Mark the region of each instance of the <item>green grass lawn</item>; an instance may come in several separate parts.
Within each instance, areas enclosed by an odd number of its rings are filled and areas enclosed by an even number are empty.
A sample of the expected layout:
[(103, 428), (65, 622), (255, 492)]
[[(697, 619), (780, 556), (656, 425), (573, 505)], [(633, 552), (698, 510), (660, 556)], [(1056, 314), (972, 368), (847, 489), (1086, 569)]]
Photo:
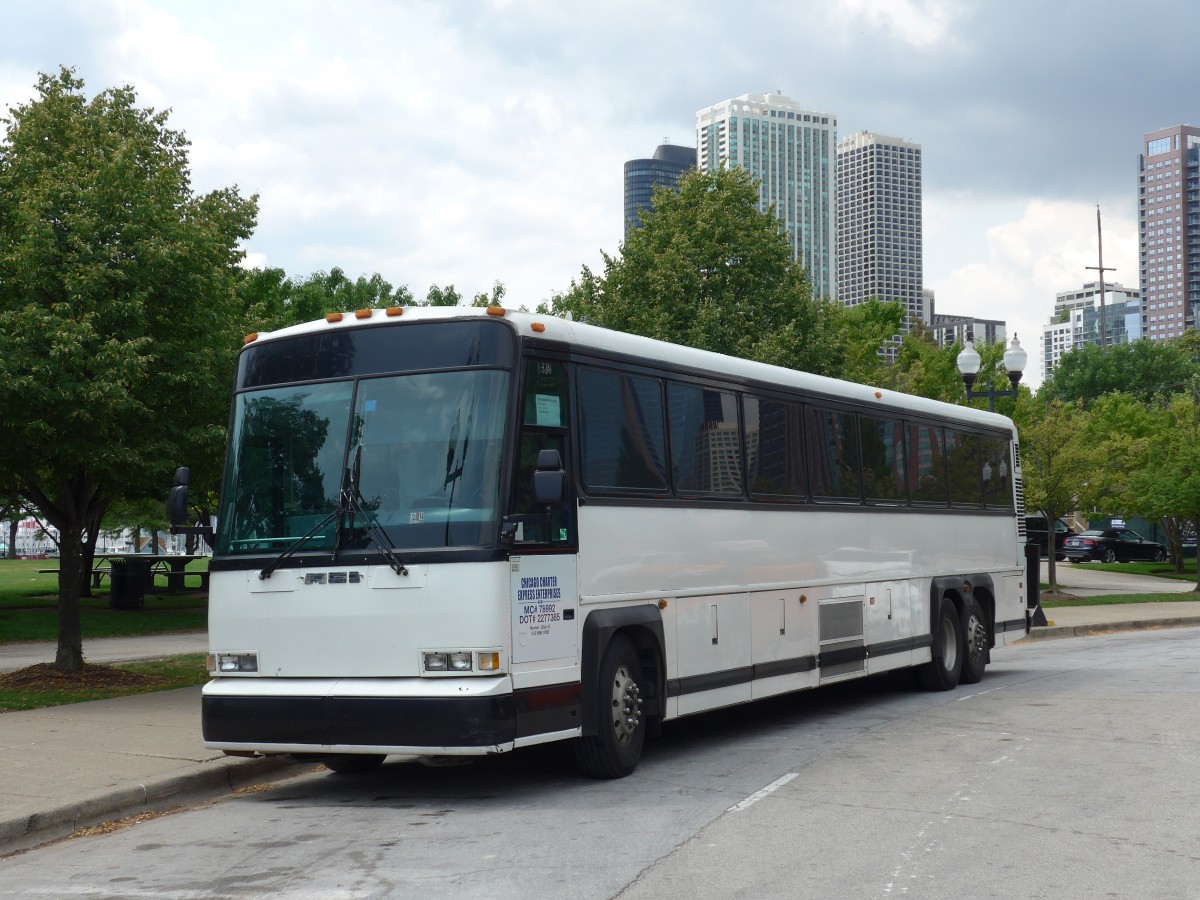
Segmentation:
[[(207, 594), (197, 590), (168, 595), (148, 591), (143, 610), (114, 610), (110, 609), (107, 582), (90, 597), (81, 599), (81, 625), (84, 638), (144, 635), (204, 629), (207, 625)], [(0, 643), (20, 641), (53, 641), (57, 639), (58, 576), (54, 574), (38, 574), (38, 568), (55, 568), (55, 560), (0, 560)], [(208, 559), (194, 561), (189, 568), (206, 568)], [(165, 583), (160, 578), (159, 589), (165, 591)]]

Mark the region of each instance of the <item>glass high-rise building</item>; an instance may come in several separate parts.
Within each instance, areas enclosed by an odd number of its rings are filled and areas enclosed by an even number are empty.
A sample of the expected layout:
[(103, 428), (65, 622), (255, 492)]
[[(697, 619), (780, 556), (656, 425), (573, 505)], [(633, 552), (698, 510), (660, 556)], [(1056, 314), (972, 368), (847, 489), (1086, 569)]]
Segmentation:
[(836, 214), (836, 118), (833, 114), (809, 109), (780, 94), (746, 94), (700, 110), (696, 116), (698, 167), (702, 173), (739, 165), (760, 181), (759, 208), (765, 212), (772, 208), (789, 235), (793, 258), (806, 266), (815, 297), (837, 297)]
[(923, 285), (922, 198), (922, 151), (919, 145), (897, 138), (862, 131), (846, 138), (838, 144), (836, 169), (838, 198), (837, 221), (838, 300), (847, 305), (857, 305), (873, 298), (901, 303), (906, 311), (905, 331), (915, 321), (929, 322)]
[(1200, 302), (1200, 129), (1182, 125), (1147, 133), (1144, 138), (1143, 153), (1139, 155), (1139, 255), (1143, 334), (1154, 341), (1179, 336), (1185, 329), (1198, 327)]
[(676, 191), (680, 177), (688, 171), (696, 167), (696, 152), (694, 148), (662, 143), (657, 147), (652, 158), (629, 160), (624, 165), (624, 211), (626, 236), (634, 229), (641, 227), (640, 210), (650, 207), (654, 187), (661, 186)]

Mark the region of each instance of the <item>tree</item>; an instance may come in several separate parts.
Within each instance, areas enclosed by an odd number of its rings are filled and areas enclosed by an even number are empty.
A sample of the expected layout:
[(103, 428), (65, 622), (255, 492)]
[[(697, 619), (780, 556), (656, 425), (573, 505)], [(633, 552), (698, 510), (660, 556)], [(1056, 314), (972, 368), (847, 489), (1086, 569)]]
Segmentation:
[(950, 403), (962, 403), (965, 398), (964, 384), (956, 364), (957, 355), (962, 349), (962, 344), (957, 342), (948, 348), (939, 348), (920, 321), (914, 321), (911, 329), (903, 338), (894, 363), (891, 367), (885, 385), (898, 391)]
[(787, 239), (774, 215), (759, 211), (757, 182), (742, 168), (703, 173), (692, 172), (679, 179), (679, 193), (656, 188), (650, 209), (641, 212), (643, 227), (630, 233), (617, 256), (603, 253), (603, 273), (598, 275), (585, 266), (566, 292), (553, 298), (554, 313), (568, 312), (590, 323), (722, 353), (829, 375), (841, 375), (849, 355), (846, 342), (853, 329), (844, 325), (846, 310), (833, 302), (814, 300), (803, 267), (791, 260)]
[[(1106, 432), (1105, 452), (1121, 454), (1112, 458), (1124, 461), (1125, 489), (1121, 511), (1161, 520), (1167, 533), (1176, 572), (1183, 572), (1183, 536), (1185, 531), (1200, 528), (1200, 392), (1178, 393), (1158, 404), (1135, 407), (1138, 428), (1111, 428)], [(1200, 592), (1200, 571), (1194, 591)]]
[(1027, 510), (1042, 510), (1049, 524), (1047, 552), (1050, 593), (1058, 593), (1054, 539), (1054, 521), (1074, 510), (1080, 493), (1099, 461), (1094, 443), (1083, 438), (1088, 414), (1077, 404), (1068, 404), (1057, 400), (1041, 401), (1021, 395), (1015, 413), (1020, 439), (1021, 457)]
[(240, 246), (253, 232), (258, 202), (229, 187), (198, 196), (191, 191), (186, 136), (167, 127), (167, 113), (138, 107), (132, 87), (109, 88), (88, 101), (71, 69), (40, 76), (32, 102), (10, 108), (0, 152), (0, 423), (0, 470), (12, 473), (23, 493), (60, 532), (58, 669), (76, 672), (82, 665), (79, 601), (81, 576), (106, 511), (117, 498), (164, 497), (172, 468), (181, 461), (211, 452), (221, 444), (233, 362), (244, 323), (238, 295)]
[(1188, 341), (1160, 342), (1143, 339), (1132, 342), (1105, 347), (1089, 345), (1065, 354), (1045, 387), (1053, 397), (1068, 402), (1077, 400), (1089, 405), (1106, 394), (1117, 392), (1127, 393), (1144, 403), (1181, 390), (1200, 369), (1193, 358)]
[(414, 300), (407, 286), (394, 287), (378, 273), (351, 280), (340, 267), (334, 267), (328, 272), (320, 271), (304, 278), (288, 278), (283, 270), (278, 268), (257, 269), (245, 274), (239, 288), (246, 314), (247, 326), (250, 331), (271, 331), (320, 318), (331, 312), (410, 305)]

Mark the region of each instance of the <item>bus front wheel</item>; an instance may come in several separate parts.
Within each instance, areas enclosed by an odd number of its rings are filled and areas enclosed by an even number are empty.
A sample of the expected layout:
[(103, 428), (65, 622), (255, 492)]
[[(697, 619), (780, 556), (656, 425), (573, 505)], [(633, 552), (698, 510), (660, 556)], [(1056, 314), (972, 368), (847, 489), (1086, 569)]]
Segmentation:
[(918, 681), (925, 690), (938, 691), (952, 691), (958, 684), (963, 662), (962, 626), (957, 608), (949, 597), (943, 596), (940, 601), (938, 623), (933, 634), (934, 656), (930, 662), (917, 668)]
[(585, 774), (598, 778), (620, 778), (632, 773), (640, 760), (647, 728), (641, 695), (644, 678), (640, 661), (633, 644), (626, 636), (619, 635), (610, 643), (603, 657), (595, 690), (597, 694), (597, 734), (582, 736), (576, 744), (575, 753), (578, 765)]

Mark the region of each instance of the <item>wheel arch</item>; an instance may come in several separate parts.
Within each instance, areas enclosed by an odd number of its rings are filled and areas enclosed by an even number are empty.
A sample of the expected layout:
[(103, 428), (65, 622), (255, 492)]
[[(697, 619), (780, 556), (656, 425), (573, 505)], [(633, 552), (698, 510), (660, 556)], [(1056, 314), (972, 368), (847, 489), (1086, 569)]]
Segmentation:
[(605, 650), (619, 633), (629, 638), (638, 654), (646, 682), (645, 711), (647, 715), (661, 718), (665, 713), (664, 627), (660, 610), (656, 605), (644, 605), (594, 610), (588, 614), (583, 625), (580, 675), (582, 690), (581, 728), (584, 735), (597, 734), (597, 693), (594, 689)]
[[(949, 597), (961, 616), (967, 596), (973, 597), (982, 609), (989, 632), (989, 646), (994, 646), (995, 634), (995, 589), (992, 577), (984, 572), (960, 575), (939, 577), (932, 579), (930, 590), (929, 633), (931, 638), (936, 635), (939, 624), (940, 602), (943, 597)], [(938, 659), (942, 656), (941, 648), (937, 640), (932, 640), (932, 655)]]

